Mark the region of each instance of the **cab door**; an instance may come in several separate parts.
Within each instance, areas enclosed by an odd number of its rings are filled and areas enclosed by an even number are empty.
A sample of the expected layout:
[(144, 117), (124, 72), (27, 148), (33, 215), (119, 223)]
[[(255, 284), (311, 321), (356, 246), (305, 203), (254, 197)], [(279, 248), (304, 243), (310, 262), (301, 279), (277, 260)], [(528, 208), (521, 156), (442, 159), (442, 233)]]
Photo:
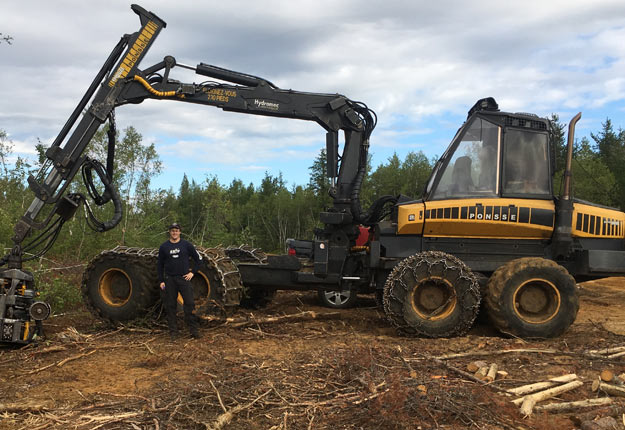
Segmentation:
[(436, 178), (429, 199), (425, 202), (423, 233), (424, 237), (503, 238), (543, 239), (551, 237), (554, 225), (555, 207), (551, 194), (550, 169), (547, 134), (525, 130), (506, 129), (504, 142), (503, 126), (476, 116), (450, 146), (450, 153)]

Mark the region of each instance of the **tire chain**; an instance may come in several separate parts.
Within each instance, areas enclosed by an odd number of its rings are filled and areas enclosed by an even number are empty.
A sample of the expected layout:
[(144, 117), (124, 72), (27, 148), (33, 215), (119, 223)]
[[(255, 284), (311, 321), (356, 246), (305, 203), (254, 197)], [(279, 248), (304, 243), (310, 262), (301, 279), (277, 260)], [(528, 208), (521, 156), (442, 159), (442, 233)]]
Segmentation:
[(133, 265), (140, 266), (148, 278), (152, 278), (156, 283), (156, 272), (151, 276), (149, 269), (151, 263), (154, 268), (156, 263), (155, 260), (153, 263), (145, 258), (145, 254), (139, 252), (133, 253), (118, 252), (118, 248), (127, 248), (118, 246), (114, 249), (102, 251), (101, 253), (90, 261), (82, 275), (81, 292), (83, 298), (83, 302), (89, 311), (94, 315), (111, 322), (115, 323), (117, 321), (111, 320), (103, 315), (100, 309), (97, 308), (91, 301), (88, 296), (89, 295), (87, 283), (89, 273), (93, 270), (96, 263), (102, 259), (113, 259), (122, 254), (127, 254), (129, 259), (133, 261)]
[(267, 255), (260, 249), (251, 247), (247, 245), (242, 245), (237, 247), (235, 246), (230, 246), (224, 249), (225, 254), (230, 258), (238, 262), (252, 262), (262, 264), (266, 264), (267, 260)]
[[(218, 292), (221, 303), (218, 304), (225, 307), (239, 306), (244, 289), (238, 269), (235, 262), (228, 256), (228, 252), (235, 254), (244, 256), (248, 262), (252, 257), (256, 261), (261, 262), (265, 259), (264, 254), (252, 248), (243, 246), (242, 247), (218, 248), (210, 248), (198, 247), (196, 248), (202, 259), (217, 273), (220, 283)], [(137, 256), (149, 263), (156, 269), (158, 254), (158, 248), (142, 248), (134, 247), (118, 246), (111, 250), (105, 251), (102, 253), (110, 253), (123, 254), (131, 256)]]
[[(475, 279), (466, 274), (464, 263), (456, 257), (440, 251), (427, 251), (427, 252), (416, 254), (405, 259), (396, 265), (389, 275), (385, 284), (384, 289), (383, 300), (384, 310), (388, 320), (394, 325), (401, 334), (408, 335), (415, 335), (421, 333), (406, 322), (402, 313), (394, 312), (392, 304), (392, 300), (403, 305), (404, 299), (397, 296), (394, 292), (393, 284), (399, 284), (406, 294), (409, 292), (409, 287), (404, 283), (403, 276), (409, 269), (416, 280), (417, 278), (416, 269), (420, 267), (424, 262), (427, 266), (427, 275), (431, 276), (433, 267), (442, 262), (444, 265), (444, 273), (450, 270), (456, 270), (461, 274), (457, 279), (467, 281), (470, 285), (469, 291), (474, 292), (479, 297), (479, 286)], [(475, 305), (471, 306), (471, 312), (479, 310), (479, 300), (477, 300)], [(418, 265), (414, 266), (415, 260), (419, 260)]]
[[(232, 246), (225, 248), (224, 253), (237, 263), (242, 263), (267, 264), (267, 256), (261, 249), (245, 245), (239, 246)], [(260, 309), (265, 307), (271, 302), (275, 295), (276, 290), (254, 289), (244, 286), (243, 295), (240, 303), (241, 307), (249, 309)]]

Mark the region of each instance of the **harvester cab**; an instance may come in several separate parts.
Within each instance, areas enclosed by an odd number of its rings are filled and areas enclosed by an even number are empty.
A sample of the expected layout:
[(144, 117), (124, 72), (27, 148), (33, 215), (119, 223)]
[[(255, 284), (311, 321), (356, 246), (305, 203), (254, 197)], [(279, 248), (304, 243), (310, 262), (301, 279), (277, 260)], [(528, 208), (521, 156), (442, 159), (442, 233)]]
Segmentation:
[(488, 98), (479, 101), (470, 111), (468, 120), (439, 161), (427, 186), (425, 198), (429, 200), (440, 200), (454, 198), (513, 197), (548, 199), (552, 198), (551, 174), (553, 170), (549, 145), (550, 122), (533, 115), (518, 115), (515, 119), (499, 112), (498, 106), (494, 99)]

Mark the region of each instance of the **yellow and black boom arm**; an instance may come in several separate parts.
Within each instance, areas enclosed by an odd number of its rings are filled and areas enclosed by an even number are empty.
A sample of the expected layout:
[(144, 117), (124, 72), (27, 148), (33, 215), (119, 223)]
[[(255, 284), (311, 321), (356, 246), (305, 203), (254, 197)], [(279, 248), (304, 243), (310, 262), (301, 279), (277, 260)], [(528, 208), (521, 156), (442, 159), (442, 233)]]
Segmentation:
[[(13, 250), (1, 263), (8, 261), (10, 268), (21, 269), (23, 251), (43, 244), (47, 247), (54, 241), (63, 222), (71, 218), (85, 197), (79, 194), (65, 194), (72, 180), (81, 168), (89, 191), (98, 205), (112, 200), (115, 207), (113, 218), (106, 222), (94, 221), (96, 230), (105, 231), (112, 228), (120, 221), (122, 212), (120, 199), (112, 186), (112, 172), (115, 143), (109, 134), (109, 149), (106, 169), (98, 162), (83, 155), (87, 146), (99, 127), (107, 121), (114, 127), (114, 109), (119, 106), (140, 103), (147, 99), (162, 99), (217, 107), (227, 111), (258, 115), (315, 121), (326, 130), (327, 173), (333, 183), (330, 192), (334, 202), (333, 208), (321, 214), (322, 221), (331, 231), (346, 230), (350, 239), (357, 231), (356, 224), (370, 222), (376, 215), (361, 210), (359, 195), (366, 168), (369, 138), (376, 124), (375, 114), (362, 103), (353, 101), (343, 95), (304, 92), (281, 89), (267, 80), (255, 76), (201, 63), (196, 66), (179, 65), (173, 56), (166, 56), (163, 61), (144, 69), (138, 67), (166, 23), (156, 15), (136, 5), (132, 5), (132, 10), (140, 16), (141, 26), (137, 32), (123, 36), (112, 51), (85, 94), (46, 153), (46, 161), (38, 173), (28, 178), (29, 186), (36, 196), (14, 228)], [(211, 80), (201, 83), (183, 83), (170, 77), (176, 67), (188, 69)], [(98, 194), (92, 182), (93, 171), (98, 175), (106, 190), (102, 196)], [(24, 247), (21, 242), (35, 230), (43, 230), (41, 234)], [(343, 151), (339, 151), (339, 131), (344, 133)]]

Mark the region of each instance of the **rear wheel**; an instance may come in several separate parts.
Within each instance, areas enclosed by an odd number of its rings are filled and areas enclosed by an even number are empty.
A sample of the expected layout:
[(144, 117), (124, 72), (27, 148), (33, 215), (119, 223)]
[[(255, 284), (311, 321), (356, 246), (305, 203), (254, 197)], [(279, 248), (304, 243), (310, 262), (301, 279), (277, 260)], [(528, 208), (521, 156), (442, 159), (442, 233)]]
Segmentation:
[(550, 260), (536, 257), (529, 257), (511, 261), (499, 268), (489, 279), (486, 298), (486, 306), (491, 322), (499, 330), (516, 336), (534, 338), (550, 338), (562, 335), (575, 320), (579, 307), (575, 281), (565, 268)]
[(326, 307), (338, 309), (342, 309), (350, 307), (356, 303), (357, 299), (357, 294), (353, 291), (348, 289), (346, 290), (337, 290), (333, 291), (323, 290), (318, 290), (318, 297), (322, 305)]
[(463, 262), (454, 256), (439, 251), (429, 251), (414, 255), (403, 260), (395, 267), (389, 276), (385, 285), (383, 299), (385, 312), (388, 318), (401, 332), (432, 337), (445, 337), (462, 335), (467, 332), (474, 322), (479, 308), (480, 298), (479, 287), (475, 276)]
[[(208, 304), (211, 300), (221, 301), (220, 297), (221, 297), (219, 277), (214, 267), (212, 267), (206, 259), (202, 259), (197, 272), (190, 281), (193, 289), (194, 299), (196, 309), (205, 309)], [(182, 310), (184, 302), (180, 293), (177, 298), (179, 310)]]
[(158, 300), (158, 286), (155, 265), (150, 264), (152, 259), (126, 254), (119, 254), (115, 252), (104, 252), (91, 261), (83, 276), (82, 289), (83, 298), (88, 308), (97, 316), (114, 322), (131, 320), (145, 315), (151, 310)]

